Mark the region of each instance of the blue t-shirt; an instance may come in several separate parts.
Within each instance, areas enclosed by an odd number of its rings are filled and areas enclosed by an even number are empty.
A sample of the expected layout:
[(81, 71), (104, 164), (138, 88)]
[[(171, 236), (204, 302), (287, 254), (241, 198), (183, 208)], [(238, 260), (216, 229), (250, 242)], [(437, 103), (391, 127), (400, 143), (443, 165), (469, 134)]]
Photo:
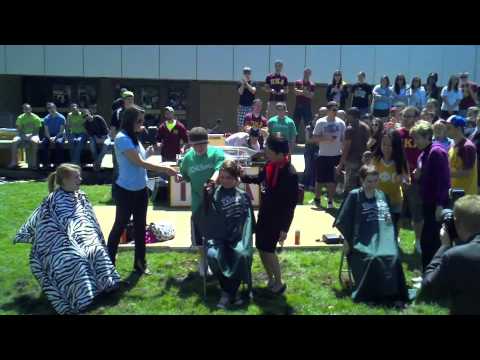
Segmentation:
[(146, 187), (148, 179), (146, 169), (138, 166), (134, 164), (128, 159), (124, 153), (126, 150), (135, 149), (139, 154), (140, 158), (146, 160), (146, 153), (140, 141), (136, 147), (131, 138), (121, 131), (120, 131), (115, 138), (114, 144), (115, 148), (115, 154), (118, 164), (118, 168), (119, 174), (116, 183), (119, 186), (130, 191), (136, 191), (144, 189)]
[(57, 114), (53, 116), (50, 114), (46, 115), (43, 120), (44, 125), (47, 126), (50, 134), (50, 136), (57, 136), (59, 132), (62, 125), (65, 126), (66, 121), (65, 117), (61, 114), (59, 113), (55, 113)]

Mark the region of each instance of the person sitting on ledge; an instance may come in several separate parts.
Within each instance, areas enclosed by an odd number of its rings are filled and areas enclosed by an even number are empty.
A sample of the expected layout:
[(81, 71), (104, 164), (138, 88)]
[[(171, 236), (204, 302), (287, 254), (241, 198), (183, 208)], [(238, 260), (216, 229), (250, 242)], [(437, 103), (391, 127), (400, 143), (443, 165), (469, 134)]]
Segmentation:
[(362, 186), (350, 192), (342, 204), (334, 223), (334, 227), (338, 228), (344, 238), (344, 251), (347, 257), (347, 261), (353, 275), (354, 285), (352, 297), (355, 302), (368, 302), (392, 305), (400, 305), (408, 301), (408, 292), (400, 259), (400, 252), (396, 237), (389, 200), (383, 192), (377, 189), (379, 184), (379, 174), (374, 166), (364, 165), (358, 170)]
[(230, 135), (225, 141), (225, 145), (228, 146), (243, 147), (247, 147), (254, 150), (258, 152), (261, 150), (259, 140), (260, 134), (260, 130), (252, 127), (248, 133), (244, 132), (240, 132)]
[(79, 190), (82, 179), (80, 166), (64, 163), (59, 166), (55, 172), (51, 173), (48, 179), (48, 186), (50, 194), (32, 214), (16, 234), (14, 243), (30, 243), (32, 247), (30, 258), (31, 270), (54, 309), (59, 314), (73, 314), (85, 311), (99, 294), (115, 290), (120, 284), (120, 277), (109, 257), (102, 232), (90, 202), (84, 192)]

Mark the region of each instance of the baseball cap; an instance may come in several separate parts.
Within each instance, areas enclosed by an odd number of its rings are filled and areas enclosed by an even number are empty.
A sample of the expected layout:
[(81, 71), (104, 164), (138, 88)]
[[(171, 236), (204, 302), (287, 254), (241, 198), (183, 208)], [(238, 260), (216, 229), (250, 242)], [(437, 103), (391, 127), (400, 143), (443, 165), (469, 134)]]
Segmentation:
[(174, 111), (173, 107), (169, 106), (166, 106), (165, 109), (166, 110), (170, 112), (174, 112)]
[(327, 109), (329, 109), (333, 107), (337, 107), (338, 105), (336, 101), (329, 101), (326, 106)]
[(466, 78), (470, 75), (469, 74), (468, 72), (464, 72), (460, 74), (460, 78)]
[(246, 72), (250, 72), (251, 74), (251, 68), (247, 66), (246, 65), (243, 69), (244, 74)]
[(134, 97), (134, 93), (131, 91), (124, 91), (122, 94), (122, 98), (133, 97)]
[(453, 125), (455, 127), (465, 127), (466, 125), (466, 121), (464, 117), (457, 115), (452, 115), (447, 119), (446, 123), (449, 124)]
[(202, 127), (196, 127), (191, 129), (188, 135), (190, 145), (204, 144), (209, 142), (208, 137), (208, 133), (206, 129)]

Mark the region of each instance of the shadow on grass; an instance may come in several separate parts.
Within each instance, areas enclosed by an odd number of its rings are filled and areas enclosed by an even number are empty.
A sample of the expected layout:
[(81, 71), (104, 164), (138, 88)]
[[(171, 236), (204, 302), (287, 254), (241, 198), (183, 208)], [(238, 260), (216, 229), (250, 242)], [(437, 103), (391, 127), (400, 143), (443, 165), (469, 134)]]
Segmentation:
[[(197, 297), (196, 304), (202, 303), (211, 311), (218, 311), (217, 304), (221, 294), (219, 286), (215, 277), (211, 277), (207, 279), (207, 286), (206, 297), (203, 296), (203, 280), (197, 272), (191, 272), (184, 278), (175, 278), (171, 277), (167, 279), (164, 290), (160, 296), (166, 293), (172, 288), (178, 288), (178, 294), (183, 300), (193, 296)], [(247, 310), (250, 303), (253, 303), (259, 307), (264, 315), (282, 315), (293, 314), (294, 310), (287, 302), (285, 296), (275, 296), (265, 289), (253, 287), (253, 299), (249, 299), (247, 288), (242, 285), (239, 290), (244, 303), (239, 306), (231, 306), (229, 310)]]
[(55, 315), (56, 313), (50, 304), (50, 303), (43, 293), (39, 296), (31, 294), (24, 294), (14, 297), (12, 301), (8, 303), (3, 304), (0, 309), (6, 311), (14, 311), (18, 314), (27, 315)]

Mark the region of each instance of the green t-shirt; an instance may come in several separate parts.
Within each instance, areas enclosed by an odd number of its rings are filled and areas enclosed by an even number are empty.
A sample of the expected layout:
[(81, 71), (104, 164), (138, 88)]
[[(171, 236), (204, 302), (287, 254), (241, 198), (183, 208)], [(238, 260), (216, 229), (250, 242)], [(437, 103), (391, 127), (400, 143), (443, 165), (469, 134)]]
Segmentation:
[(286, 115), (284, 119), (280, 120), (277, 115), (273, 117), (268, 120), (268, 128), (269, 134), (272, 134), (280, 132), (289, 142), (294, 141), (297, 135), (296, 127), (294, 121)]
[(69, 113), (68, 114), (68, 124), (70, 131), (71, 134), (79, 134), (86, 133), (86, 130), (84, 126), (85, 120), (83, 117), (82, 113), (75, 114), (71, 112)]
[(33, 113), (27, 114), (28, 113), (23, 113), (17, 117), (16, 125), (17, 123), (17, 125), (23, 133), (28, 134), (38, 135), (39, 134), (39, 130), (42, 125), (42, 119), (37, 115)]
[(206, 154), (199, 156), (196, 154), (193, 148), (189, 150), (183, 159), (180, 166), (180, 172), (184, 180), (191, 183), (192, 197), (192, 210), (193, 214), (202, 204), (203, 200), (203, 191), (204, 185), (211, 177), (222, 165), (225, 159), (223, 150), (218, 148), (209, 146)]

